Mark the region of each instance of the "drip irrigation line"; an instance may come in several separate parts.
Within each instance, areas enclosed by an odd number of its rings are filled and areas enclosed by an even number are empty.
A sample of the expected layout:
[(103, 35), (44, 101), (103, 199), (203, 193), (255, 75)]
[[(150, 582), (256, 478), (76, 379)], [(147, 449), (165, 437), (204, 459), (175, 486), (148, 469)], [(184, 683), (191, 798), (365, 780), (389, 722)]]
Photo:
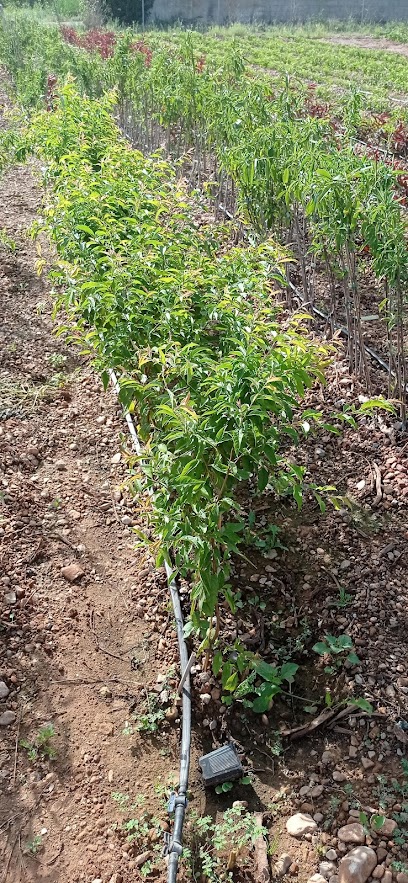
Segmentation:
[[(165, 561), (165, 569), (172, 602), (179, 648), (181, 677), (180, 688), (182, 695), (182, 729), (180, 753), (180, 762), (179, 785), (178, 791), (174, 798), (174, 813), (173, 836), (168, 838), (165, 844), (164, 854), (168, 859), (168, 870), (167, 877), (168, 883), (175, 883), (177, 875), (178, 863), (183, 850), (182, 843), (182, 835), (187, 803), (187, 795), (190, 759), (191, 733), (191, 697), (190, 674), (193, 657), (189, 659), (187, 647), (184, 636), (184, 625), (179, 593), (170, 565)], [(124, 414), (131, 438), (133, 447), (138, 456), (143, 453), (133, 420), (128, 411)], [(112, 385), (119, 398), (120, 386), (114, 371), (110, 369), (109, 374)]]
[[(303, 306), (309, 309), (317, 316), (332, 324), (334, 328), (342, 334), (342, 336), (349, 337), (349, 332), (346, 326), (341, 325), (334, 320), (330, 318), (329, 314), (322, 310), (305, 301), (304, 297), (300, 291), (294, 285), (289, 279), (287, 284), (300, 300)], [(367, 345), (363, 345), (367, 355), (395, 379), (396, 375), (387, 363), (377, 352)], [(229, 219), (233, 220), (234, 216), (220, 203), (219, 208)], [(408, 383), (406, 388), (408, 392)]]
[[(342, 336), (349, 337), (350, 334), (346, 326), (340, 325), (329, 316), (329, 314), (305, 301), (300, 291), (289, 281), (288, 282), (289, 286), (300, 300), (304, 306), (316, 315), (323, 319), (327, 322), (331, 322), (334, 328), (342, 334)], [(380, 366), (395, 379), (396, 377), (395, 373), (381, 356), (369, 346), (364, 345), (364, 348), (367, 354)]]

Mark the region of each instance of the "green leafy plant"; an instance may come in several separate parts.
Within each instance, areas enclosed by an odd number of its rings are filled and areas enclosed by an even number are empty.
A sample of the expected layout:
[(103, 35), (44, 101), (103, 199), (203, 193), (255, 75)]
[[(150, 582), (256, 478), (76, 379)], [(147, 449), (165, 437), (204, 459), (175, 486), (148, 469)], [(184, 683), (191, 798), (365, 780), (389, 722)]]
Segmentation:
[(27, 750), (28, 757), (31, 761), (35, 762), (40, 759), (54, 760), (56, 756), (56, 748), (51, 744), (51, 740), (55, 737), (55, 730), (53, 724), (48, 724), (41, 728), (35, 738), (34, 742), (32, 743), (25, 739), (20, 740), (20, 745)]
[(338, 597), (333, 602), (333, 606), (338, 607), (336, 608), (342, 609), (346, 607), (350, 604), (353, 599), (351, 595), (343, 587), (339, 587), (339, 593)]
[(359, 821), (363, 826), (368, 835), (371, 827), (371, 829), (378, 833), (383, 825), (385, 821), (385, 816), (380, 814), (372, 814), (369, 819), (367, 815), (363, 810), (359, 815)]
[(250, 848), (257, 838), (266, 833), (265, 829), (257, 824), (253, 814), (247, 812), (240, 807), (233, 807), (225, 811), (222, 821), (217, 823), (209, 816), (200, 817), (193, 813), (186, 825), (186, 847), (184, 851), (182, 860), (188, 881), (198, 881), (204, 875), (212, 883), (216, 883), (233, 879), (234, 869), (243, 868), (248, 864)]
[(6, 249), (13, 253), (16, 252), (18, 247), (16, 242), (8, 235), (5, 228), (0, 228), (0, 244)]
[(252, 777), (249, 775), (244, 775), (236, 781), (227, 781), (221, 784), (215, 786), (215, 793), (220, 794), (227, 793), (233, 789), (235, 784), (244, 785), (249, 785), (252, 781)]
[(288, 662), (278, 667), (271, 665), (260, 659), (254, 654), (245, 650), (237, 643), (232, 651), (227, 651), (228, 660), (224, 661), (222, 651), (216, 651), (213, 660), (213, 672), (216, 676), (221, 675), (221, 685), (224, 692), (222, 700), (225, 705), (231, 705), (233, 700), (242, 702), (245, 707), (250, 708), (257, 713), (263, 713), (272, 707), (274, 697), (284, 691), (284, 684), (291, 685), (298, 669), (298, 664)]
[(353, 648), (353, 644), (350, 636), (344, 634), (337, 637), (330, 635), (325, 635), (324, 640), (315, 644), (312, 649), (320, 656), (324, 658), (331, 658), (333, 663), (325, 666), (325, 672), (331, 674), (343, 665), (345, 660), (351, 665), (358, 665), (360, 661)]
[(111, 796), (114, 801), (116, 802), (120, 809), (124, 812), (132, 811), (141, 807), (144, 805), (146, 799), (144, 795), (142, 794), (137, 795), (135, 799), (130, 803), (130, 796), (121, 792), (113, 792)]
[(286, 548), (282, 543), (279, 536), (280, 532), (278, 525), (270, 524), (259, 526), (256, 521), (256, 512), (250, 511), (248, 515), (247, 526), (244, 535), (245, 543), (251, 545), (260, 550), (267, 552), (277, 548), (282, 549)]
[(146, 710), (138, 713), (137, 717), (136, 728), (137, 731), (142, 733), (153, 734), (157, 732), (165, 719), (165, 711), (159, 700), (158, 694), (153, 692), (147, 692), (145, 704)]
[(63, 367), (67, 361), (67, 357), (60, 353), (52, 353), (47, 356), (47, 359), (50, 364), (52, 368), (57, 369)]
[(125, 837), (128, 843), (132, 845), (136, 853), (141, 853), (148, 850), (151, 854), (141, 868), (142, 876), (147, 876), (151, 870), (157, 868), (161, 860), (162, 847), (161, 842), (162, 828), (159, 820), (147, 810), (140, 811), (145, 802), (145, 796), (141, 793), (132, 800), (128, 794), (120, 792), (112, 792), (112, 798), (125, 818), (116, 826), (119, 836)]
[[(111, 118), (113, 97), (93, 102), (79, 95), (71, 83), (62, 88), (55, 112), (38, 115), (31, 133), (39, 154), (47, 161), (47, 177), (55, 193), (46, 220), (62, 261), (54, 279), (66, 286), (65, 302), (86, 337), (107, 382), (107, 368), (116, 364), (122, 371), (120, 400), (135, 414), (146, 452), (134, 461), (136, 487), (151, 494), (151, 522), (161, 546), (158, 562), (172, 558), (175, 571), (191, 581), (192, 622), (203, 638), (202, 649), (212, 645), (214, 633), (208, 622), (224, 598), (233, 606), (229, 581), (231, 557), (244, 541), (245, 525), (238, 498), (239, 484), (253, 480), (261, 494), (267, 485), (300, 505), (305, 490), (304, 470), (288, 460), (284, 452), (286, 438), (296, 444), (303, 422), (298, 403), (315, 378), (322, 380), (326, 353), (304, 334), (300, 318), (295, 317), (285, 329), (278, 323), (272, 298), (274, 282), (281, 281), (285, 257), (271, 241), (218, 251), (229, 232), (224, 225), (197, 229), (170, 166), (129, 150)], [(143, 222), (135, 226), (134, 217), (138, 204)]]
[(36, 855), (41, 850), (43, 846), (42, 838), (40, 835), (36, 835), (24, 845), (24, 852), (29, 853), (32, 855)]

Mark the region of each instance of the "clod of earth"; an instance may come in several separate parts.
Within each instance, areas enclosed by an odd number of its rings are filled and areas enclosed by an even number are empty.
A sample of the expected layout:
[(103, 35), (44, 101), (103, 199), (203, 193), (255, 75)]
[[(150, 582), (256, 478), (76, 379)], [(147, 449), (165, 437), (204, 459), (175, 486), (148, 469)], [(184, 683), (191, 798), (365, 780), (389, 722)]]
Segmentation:
[(84, 576), (84, 571), (81, 566), (74, 562), (75, 563), (65, 566), (61, 569), (61, 573), (64, 578), (71, 583), (75, 582)]
[(289, 869), (292, 863), (292, 859), (287, 853), (283, 853), (276, 863), (274, 867), (274, 877), (279, 879), (285, 876)]
[(147, 852), (142, 853), (135, 858), (134, 863), (135, 867), (138, 868), (142, 866), (144, 864), (150, 859), (152, 854), (150, 851), (145, 851)]

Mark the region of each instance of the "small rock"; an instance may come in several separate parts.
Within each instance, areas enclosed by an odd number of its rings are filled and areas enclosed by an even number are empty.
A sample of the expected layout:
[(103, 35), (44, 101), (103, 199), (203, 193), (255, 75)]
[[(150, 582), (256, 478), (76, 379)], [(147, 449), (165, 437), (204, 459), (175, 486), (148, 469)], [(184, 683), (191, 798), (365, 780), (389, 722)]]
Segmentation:
[(112, 693), (108, 686), (102, 686), (99, 692), (101, 697), (105, 699), (107, 698), (111, 698), (112, 697)]
[(140, 854), (135, 858), (134, 862), (134, 866), (136, 867), (140, 867), (144, 864), (150, 859), (152, 854), (149, 850), (145, 852)]
[(62, 576), (68, 581), (72, 583), (80, 579), (84, 574), (84, 570), (75, 562), (62, 568), (61, 571)]
[(397, 883), (408, 883), (408, 874), (404, 872), (398, 872), (396, 878)]
[(289, 870), (289, 874), (292, 876), (297, 876), (299, 872), (299, 867), (298, 863), (294, 862), (293, 862), (290, 867)]
[(112, 465), (116, 465), (120, 463), (121, 461), (121, 456), (122, 456), (120, 452), (118, 452), (114, 454), (111, 459), (111, 463)]
[(6, 698), (9, 694), (9, 689), (5, 683), (4, 681), (0, 680), (0, 700)]
[(211, 694), (207, 693), (203, 693), (205, 694), (201, 694), (201, 699), (202, 703), (206, 705), (210, 703), (211, 701)]
[(339, 883), (339, 879), (338, 875), (334, 875), (329, 878), (329, 883)]
[(311, 816), (303, 813), (297, 813), (288, 819), (286, 825), (287, 832), (294, 837), (301, 837), (308, 833), (311, 833), (317, 830), (317, 824)]
[(286, 875), (292, 863), (292, 859), (289, 855), (284, 853), (277, 861), (274, 867), (274, 876), (279, 879)]
[(350, 759), (354, 759), (357, 758), (358, 754), (358, 750), (356, 746), (349, 745), (349, 757)]
[(374, 869), (372, 873), (372, 877), (375, 879), (381, 880), (383, 878), (385, 871), (385, 866), (381, 864), (378, 864)]
[(355, 823), (347, 824), (339, 829), (338, 834), (338, 839), (345, 843), (350, 843), (363, 844), (365, 841), (365, 832), (363, 826), (359, 823)]
[(326, 878), (321, 875), (320, 873), (317, 873), (308, 879), (308, 883), (326, 883)]
[(319, 873), (327, 880), (334, 874), (336, 870), (336, 866), (332, 862), (326, 861), (322, 861), (319, 866)]
[(376, 855), (373, 849), (364, 845), (360, 845), (354, 849), (343, 858), (339, 867), (339, 883), (366, 883), (377, 863)]
[(384, 874), (383, 878), (383, 883), (392, 883), (392, 871), (391, 871), (388, 869), (387, 869)]
[(322, 755), (321, 762), (323, 765), (327, 765), (335, 762), (335, 759), (332, 752), (329, 750), (325, 750)]
[(15, 722), (16, 718), (16, 716), (15, 712), (10, 710), (7, 710), (1, 714), (0, 717), (0, 726), (7, 726)]
[(165, 714), (166, 720), (170, 722), (174, 722), (179, 716), (179, 710), (175, 707), (171, 707), (166, 710)]
[(301, 812), (307, 815), (311, 815), (313, 812), (313, 806), (311, 803), (305, 802), (303, 803), (302, 803), (300, 808)]
[[(383, 835), (386, 837), (391, 837), (393, 834), (397, 826), (397, 822), (391, 818), (385, 818), (383, 825), (380, 828), (376, 828), (376, 833)], [(0, 694), (1, 696), (1, 691)]]
[(312, 798), (316, 798), (320, 797), (323, 793), (324, 789), (324, 785), (317, 785), (312, 788), (310, 795)]
[(321, 824), (324, 820), (324, 816), (322, 813), (318, 812), (314, 814), (313, 817), (317, 824)]
[(364, 757), (361, 758), (362, 765), (365, 770), (371, 769), (375, 765), (373, 761), (368, 758)]
[(326, 855), (326, 859), (331, 862), (333, 862), (337, 860), (337, 853), (335, 849), (331, 848), (327, 850)]
[(16, 603), (17, 599), (16, 593), (13, 591), (9, 592), (4, 595), (5, 604), (12, 605)]
[(332, 775), (333, 781), (337, 782), (338, 783), (342, 783), (346, 781), (347, 780), (347, 776), (339, 770), (335, 770)]

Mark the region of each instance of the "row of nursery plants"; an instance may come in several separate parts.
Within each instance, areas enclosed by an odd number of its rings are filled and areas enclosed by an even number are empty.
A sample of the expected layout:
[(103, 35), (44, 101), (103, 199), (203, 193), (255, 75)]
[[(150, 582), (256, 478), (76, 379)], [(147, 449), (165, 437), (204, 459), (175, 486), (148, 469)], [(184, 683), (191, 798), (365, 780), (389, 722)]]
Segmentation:
[(405, 215), (401, 211), (407, 199), (408, 175), (396, 162), (376, 151), (362, 150), (357, 137), (367, 124), (361, 95), (353, 91), (342, 101), (341, 120), (328, 114), (327, 107), (316, 98), (315, 89), (288, 80), (279, 87), (246, 66), (235, 47), (214, 72), (213, 58), (200, 53), (200, 34), (178, 34), (175, 43), (154, 34), (135, 41), (135, 33), (91, 32), (80, 34), (72, 28), (43, 30), (23, 20), (15, 25), (7, 21), (2, 33), (0, 49), (26, 106), (44, 100), (50, 110), (57, 78), (73, 72), (82, 91), (93, 97), (113, 87), (117, 90), (119, 123), (131, 141), (147, 153), (159, 148), (173, 160), (179, 160), (190, 187), (202, 187), (211, 199), (217, 215), (237, 213), (260, 239), (272, 233), (290, 248), (299, 266), (303, 301), (313, 310), (317, 300), (315, 281), (323, 268), (329, 297), (322, 297), (332, 333), (340, 323), (347, 326), (350, 369), (364, 376), (370, 393), (370, 369), (364, 345), (366, 328), (360, 283), (370, 277), (375, 284), (374, 307), (383, 322), (384, 354), (388, 351), (389, 393), (399, 398), (404, 423), (406, 389), (405, 308), (408, 267)]
[(267, 237), (261, 244), (233, 246), (234, 224), (205, 224), (199, 203), (179, 184), (171, 166), (159, 157), (147, 157), (131, 148), (113, 121), (113, 95), (97, 99), (84, 98), (70, 81), (55, 96), (54, 111), (35, 114), (24, 136), (7, 133), (4, 148), (14, 146), (14, 156), (21, 159), (32, 149), (44, 164), (49, 197), (38, 230), (45, 228), (55, 244), (59, 261), (52, 274), (61, 304), (75, 320), (78, 333), (93, 354), (106, 384), (112, 366), (120, 377), (121, 401), (133, 412), (144, 447), (143, 455), (133, 461), (135, 485), (145, 497), (160, 550), (158, 561), (171, 560), (176, 572), (191, 582), (192, 621), (207, 644), (216, 638), (221, 602), (235, 603), (229, 585), (231, 557), (244, 541), (246, 524), (241, 497), (263, 491), (267, 487), (300, 503), (305, 488), (303, 470), (288, 457), (288, 449), (320, 415), (299, 407), (306, 389), (318, 378), (321, 382), (327, 354), (301, 327), (301, 316), (283, 324), (277, 321), (276, 289), (284, 275), (286, 254)]
[[(41, 94), (51, 109), (57, 79), (72, 71), (82, 92), (91, 96), (101, 95), (108, 87), (115, 87), (118, 102), (117, 115), (120, 125), (131, 141), (147, 153), (159, 149), (173, 161), (178, 161), (190, 188), (202, 188), (214, 207), (216, 216), (237, 214), (251, 235), (260, 243), (271, 234), (287, 246), (300, 270), (299, 288), (304, 305), (310, 310), (323, 306), (331, 333), (340, 325), (346, 325), (350, 369), (364, 377), (371, 393), (371, 372), (365, 346), (367, 310), (365, 289), (371, 280), (372, 319), (382, 322), (382, 349), (388, 361), (389, 393), (399, 400), (404, 423), (406, 391), (405, 319), (408, 278), (407, 223), (404, 211), (408, 179), (406, 171), (377, 151), (362, 150), (358, 136), (365, 121), (361, 95), (352, 90), (343, 100), (341, 120), (331, 117), (318, 101), (312, 88), (288, 80), (279, 86), (245, 66), (241, 55), (234, 47), (217, 70), (201, 50), (200, 34), (178, 35), (176, 47), (152, 34), (136, 41), (134, 33), (95, 35), (49, 29), (41, 43), (31, 23), (20, 22), (16, 28), (9, 23), (3, 30), (0, 48), (25, 105), (38, 101)], [(292, 287), (288, 287), (288, 304), (292, 307)], [(320, 282), (324, 273), (324, 295)]]

